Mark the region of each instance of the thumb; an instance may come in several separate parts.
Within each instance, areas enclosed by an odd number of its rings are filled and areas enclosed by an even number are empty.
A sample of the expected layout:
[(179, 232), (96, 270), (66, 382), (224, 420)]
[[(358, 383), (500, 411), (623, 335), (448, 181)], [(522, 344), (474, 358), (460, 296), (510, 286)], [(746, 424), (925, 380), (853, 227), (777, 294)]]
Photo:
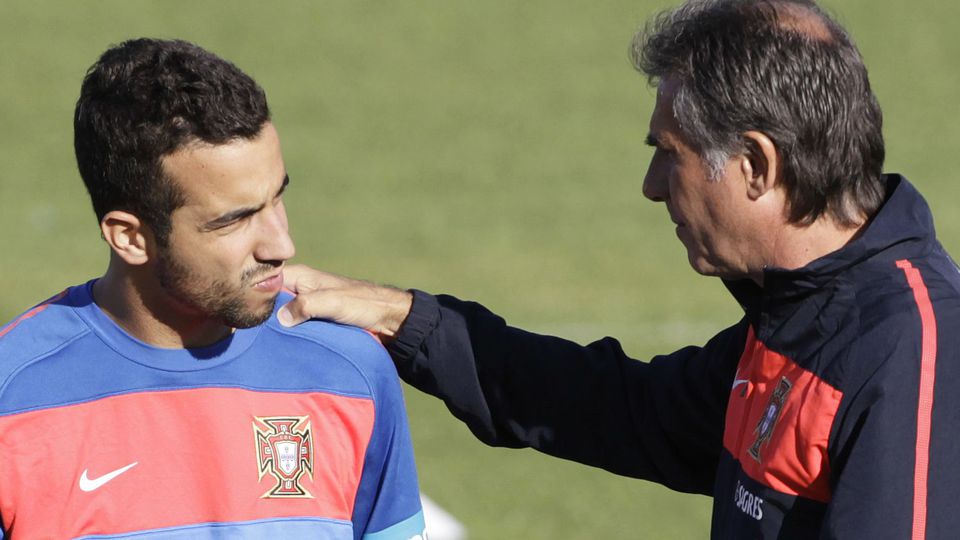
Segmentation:
[(303, 302), (302, 297), (298, 296), (280, 308), (277, 313), (277, 319), (284, 327), (291, 327), (299, 324), (308, 319), (304, 311)]

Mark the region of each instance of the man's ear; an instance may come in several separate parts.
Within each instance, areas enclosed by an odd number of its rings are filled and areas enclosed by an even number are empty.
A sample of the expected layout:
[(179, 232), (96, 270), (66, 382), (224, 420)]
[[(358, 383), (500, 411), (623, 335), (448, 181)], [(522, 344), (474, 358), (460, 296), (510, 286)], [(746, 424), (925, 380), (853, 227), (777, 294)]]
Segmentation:
[(115, 210), (107, 213), (100, 222), (101, 233), (104, 239), (109, 245), (115, 254), (128, 264), (134, 266), (143, 265), (150, 260), (152, 240), (152, 233), (146, 225), (135, 215), (125, 211)]
[(776, 186), (780, 179), (780, 161), (775, 143), (764, 133), (757, 131), (748, 131), (743, 134), (743, 142), (745, 149), (741, 162), (741, 172), (746, 183), (747, 193), (751, 199), (758, 199)]

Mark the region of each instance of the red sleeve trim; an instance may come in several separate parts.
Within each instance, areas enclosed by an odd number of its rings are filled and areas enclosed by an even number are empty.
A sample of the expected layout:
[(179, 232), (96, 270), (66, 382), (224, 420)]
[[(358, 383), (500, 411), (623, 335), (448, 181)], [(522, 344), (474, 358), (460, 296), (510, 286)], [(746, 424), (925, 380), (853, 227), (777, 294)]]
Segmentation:
[(935, 315), (926, 286), (919, 270), (907, 260), (901, 260), (896, 263), (898, 268), (902, 269), (911, 288), (920, 314), (922, 329), (922, 344), (917, 419), (916, 450), (915, 460), (912, 540), (925, 540), (926, 525), (929, 461), (932, 414), (934, 395), (936, 359), (937, 353), (937, 328)]
[(25, 320), (33, 317), (46, 309), (51, 304), (61, 299), (67, 295), (69, 289), (68, 289), (40, 304), (28, 311), (12, 322), (4, 328), (0, 329), (0, 339)]

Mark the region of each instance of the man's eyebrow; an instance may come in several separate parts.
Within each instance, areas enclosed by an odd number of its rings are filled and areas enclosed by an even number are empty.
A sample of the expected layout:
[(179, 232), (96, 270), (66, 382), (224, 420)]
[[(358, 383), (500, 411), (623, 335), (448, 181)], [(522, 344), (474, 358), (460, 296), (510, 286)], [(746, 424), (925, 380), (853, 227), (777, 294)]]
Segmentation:
[(200, 226), (200, 230), (206, 232), (216, 230), (251, 215), (256, 213), (262, 209), (265, 205), (260, 205), (256, 207), (246, 207), (233, 210), (214, 219), (207, 222)]
[(654, 133), (649, 133), (645, 139), (645, 144), (649, 146), (656, 147), (660, 147), (660, 141)]
[[(258, 212), (266, 206), (262, 204), (255, 207), (245, 207), (236, 209), (226, 213), (203, 224), (200, 228), (201, 231), (212, 231), (220, 228)], [(273, 198), (278, 198), (283, 194), (289, 184), (289, 176), (285, 174), (281, 186)]]

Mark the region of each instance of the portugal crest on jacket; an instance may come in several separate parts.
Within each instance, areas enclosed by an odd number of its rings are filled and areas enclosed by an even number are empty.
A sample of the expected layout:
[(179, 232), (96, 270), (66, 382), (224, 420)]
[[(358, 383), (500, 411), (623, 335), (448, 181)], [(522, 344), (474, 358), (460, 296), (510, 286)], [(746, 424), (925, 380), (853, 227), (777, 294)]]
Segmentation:
[(761, 448), (770, 442), (774, 429), (783, 409), (787, 396), (793, 385), (789, 379), (782, 377), (775, 388), (755, 430), (757, 436), (753, 444), (748, 448), (748, 454), (761, 463)]
[(308, 415), (299, 417), (254, 417), (253, 427), (254, 431), (258, 464), (259, 481), (269, 474), (276, 480), (276, 485), (261, 496), (263, 498), (314, 498), (300, 483), (305, 473), (312, 479), (313, 469), (313, 445), (310, 421)]

